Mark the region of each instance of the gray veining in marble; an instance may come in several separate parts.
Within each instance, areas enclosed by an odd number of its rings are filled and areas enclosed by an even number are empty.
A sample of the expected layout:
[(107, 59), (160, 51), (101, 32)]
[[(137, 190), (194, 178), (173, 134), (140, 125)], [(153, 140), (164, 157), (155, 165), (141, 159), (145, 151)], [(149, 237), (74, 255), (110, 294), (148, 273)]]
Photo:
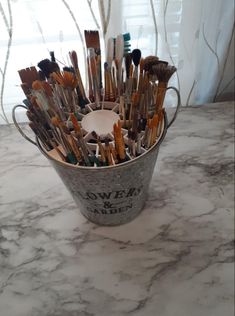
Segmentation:
[(234, 195), (233, 190), (234, 146), (233, 141), (234, 129), (234, 108), (231, 102), (182, 109), (175, 123), (170, 129), (160, 150), (145, 210), (133, 221), (120, 227), (100, 227), (87, 221), (76, 209), (75, 204), (55, 172), (36, 147), (25, 141), (13, 127), (1, 126), (0, 131), (0, 281), (0, 316), (7, 316), (140, 316), (232, 316), (234, 309)]

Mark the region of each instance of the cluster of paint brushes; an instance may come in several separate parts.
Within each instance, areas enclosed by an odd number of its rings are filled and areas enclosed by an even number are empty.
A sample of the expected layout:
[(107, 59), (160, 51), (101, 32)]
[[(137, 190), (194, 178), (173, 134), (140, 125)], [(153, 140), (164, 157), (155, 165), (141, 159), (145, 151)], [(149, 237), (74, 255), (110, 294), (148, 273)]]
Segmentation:
[[(59, 160), (83, 166), (103, 166), (114, 165), (137, 157), (154, 145), (161, 133), (164, 115), (163, 110), (163, 103), (169, 79), (176, 70), (174, 66), (169, 66), (167, 62), (159, 60), (156, 56), (141, 57), (141, 52), (138, 48), (130, 52), (129, 34), (119, 35), (116, 39), (110, 38), (107, 43), (106, 60), (104, 64), (104, 71), (102, 75), (100, 42), (98, 31), (85, 31), (85, 37), (87, 49), (88, 86), (88, 95), (86, 94), (79, 68), (77, 55), (75, 51), (69, 53), (71, 65), (61, 71), (53, 52), (49, 53), (52, 58), (43, 60), (38, 63), (39, 70), (33, 67), (20, 70), (19, 74), (22, 82), (21, 86), (27, 98), (24, 102), (28, 108), (27, 115), (29, 119), (29, 125), (48, 152), (55, 151)], [(81, 128), (81, 121), (85, 115), (91, 111), (103, 109), (106, 101), (115, 102), (113, 106), (119, 115), (120, 119), (113, 127), (112, 133), (108, 135), (97, 135), (95, 129), (88, 137), (87, 132)]]

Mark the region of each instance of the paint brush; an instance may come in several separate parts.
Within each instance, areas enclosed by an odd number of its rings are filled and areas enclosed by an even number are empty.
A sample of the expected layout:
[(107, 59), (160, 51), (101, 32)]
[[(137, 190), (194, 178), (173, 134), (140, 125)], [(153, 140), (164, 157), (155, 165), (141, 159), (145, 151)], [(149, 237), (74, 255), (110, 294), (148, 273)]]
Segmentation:
[(84, 87), (81, 76), (80, 71), (78, 65), (78, 60), (76, 51), (73, 50), (72, 52), (69, 52), (69, 56), (77, 78), (79, 89), (79, 90), (81, 94), (82, 99), (80, 101), (80, 106), (83, 107), (84, 105), (89, 103), (88, 99), (87, 99)]
[(104, 149), (106, 158), (109, 166), (114, 164), (113, 161), (111, 153), (110, 145), (109, 144), (109, 140), (106, 138), (104, 139), (105, 145)]
[(113, 144), (111, 143), (109, 143), (110, 148), (112, 156), (112, 158), (115, 164), (118, 164), (118, 161), (116, 149), (115, 149)]
[(101, 161), (103, 166), (107, 166), (108, 165), (106, 161), (106, 155), (105, 150), (101, 142), (100, 138), (94, 130), (92, 133), (91, 133), (94, 138), (97, 142), (99, 150), (100, 155), (101, 157)]
[(39, 80), (40, 79), (39, 74), (35, 67), (34, 66), (19, 70), (18, 73), (20, 77), (21, 81), (24, 86), (22, 88), (25, 93), (26, 96), (30, 95), (29, 90), (32, 89), (32, 84), (35, 80)]
[(38, 66), (46, 78), (48, 79), (50, 78), (50, 74), (54, 72), (59, 72), (60, 70), (58, 64), (55, 62), (53, 62), (48, 59), (43, 59), (45, 60), (41, 60), (38, 64)]
[(74, 153), (72, 149), (72, 147), (69, 141), (68, 142), (67, 134), (70, 134), (67, 130), (64, 124), (60, 121), (58, 117), (52, 117), (51, 121), (54, 126), (60, 131), (61, 142), (66, 153), (66, 157), (67, 161), (73, 164), (77, 164), (77, 162), (78, 162)]
[(83, 138), (81, 130), (78, 122), (74, 114), (72, 113), (71, 112), (69, 116), (74, 128), (76, 139), (77, 137), (78, 144), (81, 150), (82, 155), (84, 159), (86, 167), (87, 166), (91, 166), (91, 163), (89, 159), (88, 152), (88, 148)]
[(104, 99), (105, 101), (109, 101), (110, 99), (110, 85), (111, 87), (109, 80), (110, 77), (109, 76), (108, 72), (109, 72), (108, 68), (108, 64), (106, 61), (104, 64), (104, 80), (105, 86)]
[(138, 67), (140, 62), (141, 56), (141, 51), (138, 49), (134, 49), (132, 52), (132, 59), (134, 64), (133, 81), (133, 89), (135, 90), (137, 89), (138, 73)]
[[(62, 160), (70, 163), (88, 166), (106, 166), (120, 163), (129, 159), (129, 155), (126, 151), (122, 126), (128, 128), (128, 134), (124, 137), (128, 144), (128, 150), (131, 158), (141, 155), (143, 151), (142, 147), (147, 149), (154, 145), (161, 133), (164, 120), (163, 103), (169, 79), (176, 69), (156, 56), (148, 56), (143, 60), (140, 49), (135, 49), (130, 53), (129, 34), (119, 34), (116, 39), (109, 38), (106, 57), (103, 70), (105, 87), (102, 93), (101, 59), (99, 36), (98, 31), (85, 31), (85, 37), (87, 49), (87, 59), (89, 67), (89, 101), (95, 101), (96, 108), (89, 106), (78, 65), (78, 57), (75, 51), (69, 52), (70, 65), (64, 67), (62, 72), (56, 62), (54, 52), (50, 52), (51, 60), (47, 59), (41, 60), (38, 64), (40, 71), (33, 67), (19, 70), (19, 74), (22, 81), (22, 88), (27, 98), (28, 116), (30, 123), (30, 127), (39, 138), (46, 150), (55, 149)], [(112, 109), (119, 114), (120, 120), (113, 125), (113, 135), (105, 135), (103, 140), (94, 132), (90, 134), (81, 129), (78, 120), (82, 120), (87, 111), (100, 109), (100, 97), (104, 101), (112, 102), (116, 101), (120, 104)], [(102, 109), (110, 106), (102, 102)], [(96, 147), (90, 143), (97, 143)], [(96, 155), (93, 149), (96, 148)]]
[(116, 39), (115, 44), (115, 57), (117, 69), (117, 85), (118, 93), (120, 96), (121, 92), (122, 84), (121, 80), (122, 74), (122, 66), (124, 51), (124, 42), (123, 35), (121, 34), (119, 34)]
[(171, 77), (176, 70), (176, 67), (167, 65), (166, 64), (165, 62), (162, 62), (157, 64), (152, 67), (153, 73), (157, 76), (158, 80), (158, 86), (157, 95), (155, 103), (155, 111), (157, 112), (161, 110), (162, 109), (166, 91), (168, 82)]
[(96, 64), (95, 57), (95, 53), (93, 48), (89, 48), (88, 51), (89, 64), (90, 68), (90, 73), (92, 82), (92, 86), (95, 98), (95, 102), (96, 108), (100, 108), (100, 103), (99, 105), (100, 98), (99, 93), (98, 80)]
[(121, 161), (125, 161), (126, 158), (125, 145), (121, 129), (121, 123), (119, 119), (118, 123), (114, 124), (113, 126), (113, 130), (115, 142), (115, 147), (119, 157)]
[(91, 31), (93, 30), (85, 30), (84, 32), (86, 45), (88, 50), (93, 47), (95, 55), (97, 64), (96, 63), (97, 73), (97, 81), (99, 92), (100, 95), (101, 93), (102, 85), (102, 81), (101, 62), (101, 55), (100, 42), (99, 33), (97, 30)]

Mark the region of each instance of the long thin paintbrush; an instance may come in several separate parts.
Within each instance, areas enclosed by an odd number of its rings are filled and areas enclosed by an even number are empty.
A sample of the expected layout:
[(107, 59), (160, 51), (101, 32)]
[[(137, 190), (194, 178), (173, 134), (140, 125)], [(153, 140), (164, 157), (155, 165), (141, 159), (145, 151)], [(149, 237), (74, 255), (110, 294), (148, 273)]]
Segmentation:
[(118, 161), (116, 149), (114, 147), (112, 143), (109, 143), (109, 145), (111, 152), (112, 158), (115, 164), (118, 164)]
[(96, 30), (85, 30), (84, 32), (87, 49), (92, 48), (93, 48), (95, 53), (97, 66), (98, 82), (99, 93), (101, 92), (102, 86), (102, 80), (101, 61), (101, 54), (100, 43), (99, 32)]
[(104, 151), (105, 149), (105, 155), (108, 162), (108, 165), (113, 165), (114, 163), (112, 158), (110, 144), (109, 145), (109, 141), (106, 137), (105, 139), (105, 146)]
[(108, 63), (106, 63), (108, 62), (104, 63), (104, 80), (105, 84), (104, 99), (106, 101), (110, 101), (110, 87), (109, 76)]
[(72, 113), (70, 113), (70, 119), (73, 125), (75, 133), (75, 135), (78, 141), (86, 166), (91, 166), (91, 163), (89, 159), (88, 153), (88, 149), (86, 144), (83, 138), (81, 130), (77, 120), (74, 114)]
[(112, 72), (112, 68), (114, 57), (114, 40), (113, 38), (109, 38), (107, 42), (106, 56), (107, 68), (107, 73), (109, 89), (110, 92), (109, 101), (114, 102), (116, 99), (115, 85), (113, 76)]
[(137, 89), (139, 93), (142, 93), (143, 91), (143, 79), (144, 81), (143, 77), (144, 78), (143, 74), (144, 68), (144, 62), (145, 62), (143, 58), (140, 59), (139, 68), (139, 72), (138, 85), (138, 89)]
[(122, 74), (122, 66), (124, 51), (124, 42), (123, 35), (121, 34), (119, 34), (116, 39), (115, 44), (115, 57), (117, 68), (117, 84), (118, 92), (119, 96), (121, 94), (122, 86), (122, 80), (121, 82)]
[(105, 151), (100, 139), (100, 138), (96, 133), (94, 130), (92, 133), (92, 135), (95, 139), (96, 140), (98, 145), (99, 151), (101, 157), (101, 161), (103, 165), (103, 166), (107, 166), (109, 164), (107, 164)]
[(96, 108), (100, 108), (100, 103), (99, 105), (100, 98), (99, 93), (98, 78), (96, 64), (95, 57), (95, 53), (93, 48), (89, 48), (88, 50), (88, 54), (90, 70), (91, 77), (93, 88), (95, 99)]
[(133, 77), (133, 89), (136, 90), (137, 90), (138, 73), (138, 67), (140, 62), (141, 56), (141, 51), (138, 49), (134, 49), (132, 52), (132, 59), (135, 66), (134, 68)]
[(61, 89), (62, 95), (63, 95), (64, 105), (66, 105), (68, 111), (71, 112), (77, 112), (76, 92), (75, 90), (78, 84), (78, 81), (76, 77), (73, 73), (66, 71), (64, 71), (60, 73), (52, 73), (51, 76), (63, 89)]
[(78, 65), (78, 60), (76, 51), (71, 51), (73, 52), (69, 52), (69, 56), (75, 72), (76, 77), (77, 77), (79, 89), (80, 93), (81, 93), (82, 99), (80, 102), (82, 101), (82, 104), (79, 104), (83, 107), (83, 105), (88, 104), (89, 102), (87, 99), (84, 87), (81, 76), (80, 71)]
[(73, 164), (77, 164), (78, 161), (77, 161), (75, 153), (74, 153), (71, 145), (66, 136), (70, 132), (65, 131), (65, 127), (61, 121), (60, 121), (58, 117), (53, 117), (51, 120), (53, 125), (58, 128), (60, 132), (60, 136), (63, 144), (64, 146), (65, 151), (66, 151), (68, 163), (69, 162)]
[(113, 129), (116, 150), (121, 161), (125, 161), (126, 155), (125, 149), (125, 145), (121, 129), (121, 124), (120, 119), (117, 124), (114, 124)]

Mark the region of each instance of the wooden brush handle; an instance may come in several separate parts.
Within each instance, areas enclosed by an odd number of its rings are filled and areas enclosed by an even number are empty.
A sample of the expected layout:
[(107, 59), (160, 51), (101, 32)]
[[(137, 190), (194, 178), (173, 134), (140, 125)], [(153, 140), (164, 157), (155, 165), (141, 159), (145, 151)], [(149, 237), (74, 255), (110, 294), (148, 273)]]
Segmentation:
[(87, 57), (88, 72), (88, 88), (89, 100), (92, 102), (94, 102), (94, 95), (92, 87), (92, 83), (90, 69), (90, 65), (89, 60)]
[(92, 84), (94, 97), (95, 99), (96, 107), (99, 107), (100, 95), (99, 83), (98, 79), (97, 70), (97, 66), (95, 58), (96, 57), (90, 56), (89, 61), (90, 67), (90, 71)]
[(102, 162), (105, 163), (106, 162), (105, 151), (101, 142), (100, 141), (100, 140), (97, 141), (99, 149), (99, 150), (101, 157)]
[(108, 70), (106, 69), (104, 74), (105, 84), (105, 95), (104, 97), (105, 101), (109, 101), (110, 99), (110, 90), (109, 77)]
[(103, 86), (102, 83), (102, 79), (101, 64), (101, 58), (100, 53), (97, 57), (96, 63), (97, 67), (98, 79), (99, 88), (100, 92)]
[(163, 82), (159, 82), (158, 88), (157, 91), (156, 103), (155, 104), (156, 108), (156, 112), (160, 111), (163, 107), (164, 100), (166, 92), (167, 87), (167, 83)]
[(111, 69), (109, 69), (108, 74), (108, 80), (110, 95), (109, 97), (111, 102), (114, 102), (116, 100), (115, 93), (114, 83), (112, 79), (112, 76)]
[(110, 147), (111, 153), (113, 157), (115, 164), (119, 163), (118, 162), (117, 155), (117, 153), (112, 143), (110, 143)]
[(81, 77), (81, 75), (79, 69), (77, 69), (76, 72), (77, 77), (78, 81), (78, 85), (83, 98), (84, 99), (86, 99), (85, 91)]
[(105, 145), (105, 155), (108, 162), (108, 165), (113, 165), (113, 163), (111, 153), (110, 145), (108, 144), (109, 145)]
[(138, 74), (138, 67), (136, 66), (134, 67), (133, 78), (133, 90), (136, 91), (137, 90), (137, 86)]

